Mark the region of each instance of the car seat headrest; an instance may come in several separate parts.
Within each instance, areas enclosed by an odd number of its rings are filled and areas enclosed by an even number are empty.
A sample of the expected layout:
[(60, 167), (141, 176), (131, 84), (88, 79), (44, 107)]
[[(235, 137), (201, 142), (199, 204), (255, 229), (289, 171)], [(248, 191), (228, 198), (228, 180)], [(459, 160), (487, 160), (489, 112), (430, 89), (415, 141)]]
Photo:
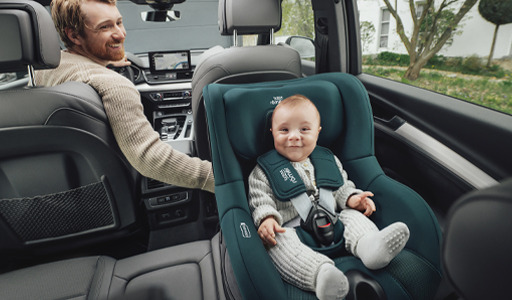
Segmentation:
[(58, 66), (60, 62), (60, 51), (59, 38), (50, 15), (46, 9), (40, 4), (34, 1), (24, 0), (8, 0), (0, 2), (0, 35), (2, 38), (0, 45), (0, 72), (7, 72), (26, 71), (28, 65), (32, 65), (34, 69), (41, 69), (54, 68)]
[(274, 108), (280, 101), (294, 94), (301, 94), (312, 100), (320, 112), (322, 129), (319, 136), (318, 144), (328, 147), (341, 135), (343, 124), (343, 113), (341, 96), (337, 87), (332, 83), (325, 81), (311, 81), (305, 84), (299, 79), (283, 83), (266, 83), (247, 85), (230, 89), (224, 95), (229, 140), (236, 154), (245, 159), (251, 160), (273, 148), (273, 139), (270, 131), (271, 125), (271, 116)]
[(268, 33), (272, 28), (275, 32), (279, 30), (281, 26), (281, 7), (280, 0), (259, 0), (255, 1), (251, 0), (220, 0), (219, 5), (218, 16), (219, 28), (221, 35), (232, 35), (236, 29), (237, 34), (251, 34)]

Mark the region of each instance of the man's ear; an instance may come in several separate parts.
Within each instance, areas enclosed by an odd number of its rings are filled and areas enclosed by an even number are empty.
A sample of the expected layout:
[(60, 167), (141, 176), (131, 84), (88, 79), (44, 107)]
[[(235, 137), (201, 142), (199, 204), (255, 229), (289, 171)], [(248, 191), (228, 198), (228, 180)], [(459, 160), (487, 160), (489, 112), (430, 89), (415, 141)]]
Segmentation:
[(74, 29), (70, 28), (65, 28), (65, 31), (66, 35), (70, 41), (71, 40), (75, 45), (81, 45), (80, 39), (78, 38), (78, 34)]

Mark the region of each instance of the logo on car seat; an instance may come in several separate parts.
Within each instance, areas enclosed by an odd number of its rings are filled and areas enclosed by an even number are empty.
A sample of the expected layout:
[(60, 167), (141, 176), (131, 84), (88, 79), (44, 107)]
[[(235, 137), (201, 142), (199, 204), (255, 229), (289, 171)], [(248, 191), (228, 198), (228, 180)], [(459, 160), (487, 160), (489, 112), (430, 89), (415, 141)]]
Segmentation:
[(289, 168), (284, 168), (279, 171), (281, 175), (285, 182), (286, 181), (290, 180), (293, 183), (297, 183), (297, 181), (295, 177), (293, 175)]
[(245, 223), (243, 221), (240, 225), (241, 233), (242, 231), (242, 236), (245, 238), (250, 238), (251, 236), (251, 232), (250, 234), (249, 226)]
[(283, 99), (283, 96), (273, 96), (273, 98), (270, 102), (271, 105), (276, 105), (280, 103)]

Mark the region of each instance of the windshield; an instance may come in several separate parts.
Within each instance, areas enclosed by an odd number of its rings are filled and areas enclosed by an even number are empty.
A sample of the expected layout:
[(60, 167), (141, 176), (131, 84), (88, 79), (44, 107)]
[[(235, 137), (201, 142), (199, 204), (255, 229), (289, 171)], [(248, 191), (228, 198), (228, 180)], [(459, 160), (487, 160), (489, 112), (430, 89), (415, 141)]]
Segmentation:
[(220, 35), (217, 18), (218, 18), (218, 0), (188, 0), (182, 3), (174, 5), (172, 10), (180, 12), (180, 19), (175, 21), (165, 22), (155, 22), (143, 21), (141, 13), (154, 10), (146, 5), (138, 5), (127, 0), (119, 0), (117, 6), (123, 17), (123, 22), (127, 33), (127, 37), (125, 41), (125, 47), (126, 51), (136, 54), (151, 52), (156, 51), (208, 49), (216, 45), (227, 47), (231, 46), (231, 37)]

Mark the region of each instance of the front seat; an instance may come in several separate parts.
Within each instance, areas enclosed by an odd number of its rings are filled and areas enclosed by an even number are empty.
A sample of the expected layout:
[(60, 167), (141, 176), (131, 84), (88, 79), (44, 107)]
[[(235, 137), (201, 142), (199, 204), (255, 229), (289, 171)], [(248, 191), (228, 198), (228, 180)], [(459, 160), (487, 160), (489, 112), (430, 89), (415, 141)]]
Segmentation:
[(33, 259), (42, 254), (53, 255), (75, 248), (130, 236), (134, 233), (133, 226), (137, 221), (136, 173), (125, 161), (115, 141), (101, 101), (94, 89), (84, 83), (70, 82), (54, 87), (38, 87), (32, 79), (33, 70), (57, 67), (60, 61), (59, 39), (51, 18), (47, 10), (37, 2), (24, 0), (9, 0), (0, 2), (0, 33), (2, 40), (0, 47), (0, 72), (12, 72), (28, 70), (30, 80), (34, 86), (0, 91), (0, 206), (0, 261), (11, 264), (14, 256)]
[(454, 287), (460, 297), (467, 300), (478, 299), (505, 299), (510, 298), (510, 289), (508, 285), (512, 280), (512, 276), (509, 269), (512, 264), (512, 240), (509, 236), (512, 225), (512, 179), (507, 179), (499, 184), (485, 189), (471, 192), (463, 196), (451, 207), (447, 217), (442, 255), (444, 267), (449, 281)]
[[(417, 193), (385, 175), (374, 154), (374, 136), (373, 117), (367, 92), (361, 82), (351, 74), (337, 73), (326, 73), (298, 79), (252, 84), (213, 84), (206, 86), (203, 92), (210, 133), (215, 181), (215, 188), (221, 228), (238, 286), (244, 299), (315, 299), (315, 294), (305, 292), (283, 282), (273, 265), (257, 233), (248, 204), (247, 193), (247, 179), (256, 162), (256, 158), (274, 147), (269, 129), (271, 113), (279, 101), (294, 94), (303, 94), (315, 103), (321, 115), (322, 127), (318, 144), (332, 150), (342, 162), (351, 179), (359, 189), (373, 191), (377, 212), (370, 217), (380, 229), (396, 221), (401, 221), (407, 224), (410, 230), (410, 238), (404, 250), (385, 268), (375, 271), (368, 270), (361, 261), (353, 256), (340, 255), (337, 247), (327, 248), (337, 267), (347, 275), (351, 287), (347, 299), (393, 299), (433, 299), (441, 279), (440, 245), (441, 235), (437, 220), (429, 206)], [(315, 250), (324, 251), (316, 245), (310, 244)]]
[(195, 127), (196, 149), (199, 158), (210, 160), (210, 151), (203, 96), (203, 88), (209, 83), (242, 83), (259, 82), (292, 79), (302, 77), (300, 56), (298, 52), (289, 46), (273, 44), (241, 47), (236, 45), (239, 35), (264, 34), (272, 36), (274, 31), (278, 31), (281, 26), (281, 0), (219, 0), (219, 27), (221, 35), (233, 35), (234, 46), (226, 49), (216, 46), (206, 51), (200, 59), (194, 71), (192, 82), (192, 108)]

